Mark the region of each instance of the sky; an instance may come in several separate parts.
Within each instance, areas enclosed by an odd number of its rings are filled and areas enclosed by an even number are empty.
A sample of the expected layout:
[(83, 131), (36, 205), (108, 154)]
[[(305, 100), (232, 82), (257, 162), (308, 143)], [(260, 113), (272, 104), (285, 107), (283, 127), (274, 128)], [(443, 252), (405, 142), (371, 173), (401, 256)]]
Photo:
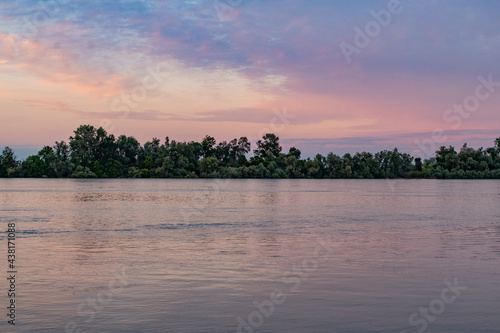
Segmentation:
[(54, 142), (68, 139), (80, 124), (103, 126), (109, 133), (135, 136), (142, 144), (156, 136), (162, 140), (167, 136), (178, 141), (200, 141), (207, 133), (219, 141), (246, 136), (254, 141), (269, 131), (278, 135), (285, 151), (293, 145), (307, 155), (364, 151), (375, 152), (396, 147), (415, 156), (430, 157), (439, 146), (451, 144), (459, 148), (465, 142), (474, 147), (491, 147), (495, 138), (500, 137), (500, 19), (500, 2), (495, 0), (406, 0), (364, 1), (330, 0), (192, 0), (177, 1), (88, 0), (1, 0), (0, 5), (0, 145), (13, 147), (18, 157), (23, 158)]

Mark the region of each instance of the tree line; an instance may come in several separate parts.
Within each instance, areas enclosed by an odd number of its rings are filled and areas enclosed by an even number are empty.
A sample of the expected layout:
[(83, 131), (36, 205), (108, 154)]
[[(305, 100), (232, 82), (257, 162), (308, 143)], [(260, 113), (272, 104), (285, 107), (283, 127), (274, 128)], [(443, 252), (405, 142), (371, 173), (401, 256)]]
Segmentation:
[(69, 143), (63, 141), (44, 147), (35, 155), (30, 156), (24, 161), (17, 160), (12, 149), (6, 146), (0, 157), (0, 177), (75, 178), (362, 178), (366, 179), (383, 178), (426, 178), (449, 179), (500, 179), (500, 137), (494, 141), (494, 147), (474, 149), (464, 144), (459, 152), (453, 147), (440, 147), (435, 156), (423, 161), (408, 154), (399, 152), (397, 148), (376, 153), (363, 152), (352, 155), (348, 153), (341, 156), (331, 153), (326, 156), (318, 154), (313, 158), (301, 159), (301, 151), (293, 146), (287, 153), (283, 153), (278, 137), (271, 133), (265, 134), (256, 144), (252, 157), (247, 157), (251, 150), (251, 142), (245, 137), (217, 143), (214, 137), (206, 135), (201, 142), (177, 142), (166, 137), (163, 143), (156, 137), (142, 145), (132, 136), (121, 135), (117, 138), (103, 129), (88, 125), (80, 125), (69, 139)]

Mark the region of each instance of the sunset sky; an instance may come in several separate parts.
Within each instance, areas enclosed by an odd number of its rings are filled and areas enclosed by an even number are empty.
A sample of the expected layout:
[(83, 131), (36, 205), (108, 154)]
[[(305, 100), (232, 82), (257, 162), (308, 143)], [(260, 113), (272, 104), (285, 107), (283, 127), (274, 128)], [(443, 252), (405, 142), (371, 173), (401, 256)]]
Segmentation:
[(414, 155), (425, 154), (441, 145), (468, 143), (474, 147), (490, 147), (500, 134), (500, 1), (427, 0), (417, 1), (249, 0), (121, 1), (45, 0), (21, 1), (2, 0), (0, 4), (0, 145), (13, 147), (20, 159), (55, 141), (66, 140), (81, 123), (102, 126), (111, 133), (133, 135), (143, 144), (155, 136), (163, 140), (166, 136), (179, 141), (201, 140), (207, 133), (219, 141), (245, 136), (254, 140), (266, 132), (274, 132), (279, 136), (286, 152), (292, 144), (302, 150), (304, 155), (366, 151), (374, 152), (395, 147)]

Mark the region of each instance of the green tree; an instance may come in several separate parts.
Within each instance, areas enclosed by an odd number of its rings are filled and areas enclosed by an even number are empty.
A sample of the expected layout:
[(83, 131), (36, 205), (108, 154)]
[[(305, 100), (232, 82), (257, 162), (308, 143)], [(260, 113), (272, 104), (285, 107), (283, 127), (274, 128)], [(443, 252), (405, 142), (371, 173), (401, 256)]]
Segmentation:
[(70, 154), (71, 154), (69, 145), (65, 141), (58, 142), (56, 141), (53, 147), (54, 158), (52, 162), (51, 161), (51, 166), (53, 173), (55, 177), (66, 177), (70, 176), (75, 166), (70, 159)]
[(335, 154), (331, 153), (330, 152), (327, 156), (326, 161), (326, 176), (329, 178), (342, 178), (343, 176), (343, 162), (341, 157)]
[(278, 178), (391, 178), (402, 177), (467, 178), (473, 179), (500, 178), (500, 138), (495, 139), (494, 147), (474, 149), (464, 144), (458, 154), (452, 146), (442, 147), (436, 152), (436, 156), (424, 161), (420, 158), (414, 159), (411, 155), (399, 152), (397, 148), (376, 153), (362, 152), (352, 155), (347, 153), (342, 156), (330, 153), (325, 157), (318, 153), (314, 158), (301, 159), (301, 151), (293, 146), (286, 155), (282, 153), (278, 137), (271, 133), (266, 134), (258, 142), (253, 155), (248, 162), (246, 156), (251, 150), (251, 145), (246, 137), (217, 143), (214, 137), (206, 135), (202, 142), (177, 142), (166, 137), (164, 145), (156, 137), (142, 146), (135, 138), (122, 135), (116, 140), (103, 129), (87, 125), (82, 125), (76, 129), (68, 144), (63, 141), (55, 143), (53, 147), (45, 146), (35, 155), (30, 156), (21, 163), (17, 161), (11, 148), (6, 147), (0, 156), (0, 177), (116, 177), (181, 177)]
[(459, 166), (459, 160), (458, 155), (454, 148), (455, 147), (449, 146), (447, 149), (445, 146), (441, 146), (437, 152), (436, 150), (436, 164), (437, 166), (441, 166), (444, 170), (446, 170), (450, 171)]
[(129, 137), (125, 135), (120, 135), (116, 141), (116, 145), (118, 154), (118, 158), (122, 164), (129, 166), (135, 166), (138, 160), (141, 149), (140, 143), (135, 138), (131, 136)]
[(270, 178), (271, 174), (269, 170), (263, 165), (263, 163), (258, 164), (260, 165), (253, 165), (248, 168), (248, 176), (251, 178)]
[(350, 153), (346, 153), (342, 158), (342, 168), (341, 172), (342, 178), (351, 178), (353, 173), (353, 171), (352, 171), (354, 167), (353, 159)]
[(257, 149), (254, 150), (254, 155), (264, 158), (268, 156), (269, 151), (274, 157), (278, 157), (281, 152), (282, 148), (279, 143), (279, 137), (272, 133), (266, 133), (262, 138), (262, 140), (257, 140)]
[(18, 171), (19, 163), (17, 160), (13, 150), (10, 147), (6, 146), (0, 156), (0, 177), (15, 177)]
[(378, 166), (378, 162), (374, 158), (374, 157), (371, 153), (365, 152), (357, 153), (353, 156), (353, 174), (354, 178), (363, 178), (367, 179), (376, 178), (380, 177), (380, 171)]
[(101, 165), (106, 163), (107, 160), (116, 156), (116, 150), (115, 139), (113, 135), (108, 135), (106, 131), (101, 127), (97, 129), (90, 125), (81, 125), (78, 129), (74, 131), (74, 136), (70, 136), (70, 145), (72, 153), (71, 155), (74, 163), (85, 167), (92, 167), (95, 161), (99, 161)]
[(415, 159), (415, 165), (416, 171), (421, 172), (422, 170), (423, 165), (422, 164), (422, 159), (419, 157)]
[(208, 157), (205, 157), (200, 160), (199, 163), (200, 176), (204, 177), (208, 177), (211, 176), (218, 171), (218, 169), (220, 162), (216, 157), (212, 156)]
[(123, 166), (121, 162), (117, 160), (112, 159), (108, 159), (108, 160), (104, 168), (106, 175), (111, 178), (115, 178), (122, 177), (125, 171)]
[(75, 172), (73, 173), (71, 177), (76, 178), (97, 178), (97, 175), (93, 172), (91, 171), (89, 167), (85, 167), (81, 165), (79, 165), (78, 167), (77, 165)]
[(326, 159), (321, 154), (317, 154), (313, 160), (308, 159), (306, 162), (307, 176), (313, 178), (323, 178), (325, 171)]
[(299, 178), (303, 177), (303, 173), (301, 172), (301, 168), (299, 162), (299, 161), (295, 155), (290, 155), (285, 158), (285, 171), (288, 177), (293, 178)]
[(215, 156), (218, 160), (222, 162), (222, 165), (228, 165), (231, 160), (231, 145), (226, 142), (227, 141), (222, 141), (215, 147), (214, 152)]
[(375, 160), (377, 161), (380, 174), (378, 175), (382, 178), (387, 178), (408, 177), (414, 169), (413, 162), (413, 157), (408, 154), (404, 153), (405, 154), (400, 153), (396, 147), (393, 151), (389, 151), (385, 150), (375, 154)]
[(33, 177), (37, 178), (41, 177), (45, 175), (45, 165), (44, 163), (38, 155), (30, 155), (26, 160), (22, 162), (21, 167), (21, 175), (24, 177)]
[(295, 147), (291, 147), (288, 152), (287, 156), (295, 156), (297, 160), (299, 160), (301, 156), (301, 151)]
[(246, 158), (245, 154), (250, 153), (251, 144), (247, 138), (248, 137), (240, 137), (240, 139), (235, 139), (231, 140), (228, 144), (228, 150), (227, 154), (228, 158), (226, 160), (222, 159), (226, 164), (234, 166), (241, 165), (246, 165)]
[(29, 156), (26, 160), (21, 163), (21, 175), (28, 177), (33, 177), (37, 178), (44, 177), (55, 177), (52, 166), (56, 158), (52, 148), (48, 146), (44, 146), (36, 155)]
[(206, 135), (204, 139), (202, 140), (201, 145), (202, 145), (203, 157), (211, 157), (215, 155), (216, 150), (215, 145), (216, 147), (216, 141), (213, 137)]

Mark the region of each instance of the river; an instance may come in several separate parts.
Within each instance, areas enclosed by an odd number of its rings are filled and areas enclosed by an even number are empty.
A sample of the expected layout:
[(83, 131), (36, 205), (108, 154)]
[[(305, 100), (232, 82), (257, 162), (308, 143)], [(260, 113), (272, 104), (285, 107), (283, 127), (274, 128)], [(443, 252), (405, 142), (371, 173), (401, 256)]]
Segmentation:
[[(500, 180), (248, 180), (148, 179), (75, 180), (69, 179), (0, 179), (0, 195), (2, 271), (0, 305), (3, 310), (0, 332), (357, 332), (500, 332)], [(8, 268), (8, 225), (15, 226), (15, 266)], [(9, 271), (15, 271), (15, 297), (8, 297)], [(15, 326), (8, 323), (10, 299), (15, 299)]]

